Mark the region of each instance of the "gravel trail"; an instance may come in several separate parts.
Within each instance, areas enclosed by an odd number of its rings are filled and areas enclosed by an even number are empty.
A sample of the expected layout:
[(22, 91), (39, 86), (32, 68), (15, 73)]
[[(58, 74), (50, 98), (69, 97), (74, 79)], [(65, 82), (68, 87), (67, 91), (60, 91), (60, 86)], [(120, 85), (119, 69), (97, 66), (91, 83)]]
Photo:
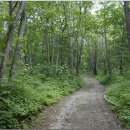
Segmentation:
[(85, 76), (84, 78), (86, 82), (83, 88), (75, 92), (71, 95), (64, 98), (58, 102), (58, 103), (46, 108), (43, 112), (45, 118), (40, 120), (40, 123), (37, 124), (30, 127), (30, 128), (49, 129), (96, 129), (96, 128), (101, 129), (118, 129), (120, 128), (120, 124), (116, 117), (111, 111), (103, 97), (104, 90), (104, 86), (100, 85), (98, 81), (94, 78)]

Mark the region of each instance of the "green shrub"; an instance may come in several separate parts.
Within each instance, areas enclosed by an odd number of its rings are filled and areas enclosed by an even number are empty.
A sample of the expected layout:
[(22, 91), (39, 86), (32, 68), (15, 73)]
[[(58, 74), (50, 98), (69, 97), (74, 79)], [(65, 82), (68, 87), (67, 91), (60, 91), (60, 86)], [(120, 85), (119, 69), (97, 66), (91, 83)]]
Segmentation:
[(97, 78), (101, 84), (106, 85), (110, 83), (111, 81), (112, 79), (113, 81), (113, 77), (112, 77), (108, 75), (101, 75), (97, 76)]
[(126, 125), (126, 126), (130, 128), (130, 118), (127, 117), (130, 117), (130, 81), (125, 79), (126, 78), (123, 78), (119, 76), (115, 78), (117, 79), (116, 80), (115, 83), (111, 84), (107, 89), (105, 93), (105, 94), (109, 100), (113, 102), (115, 105), (113, 106), (113, 110), (114, 110), (118, 113), (119, 117)]
[(15, 85), (12, 90), (10, 94), (8, 90), (9, 89), (2, 88), (0, 91), (1, 91), (0, 104), (0, 128), (26, 128), (30, 120), (32, 115), (37, 115), (38, 111), (42, 109), (46, 106), (56, 102), (62, 97), (67, 95), (78, 89), (82, 86), (84, 82), (82, 77), (80, 76), (75, 76), (70, 78), (66, 75), (62, 75), (58, 77), (53, 78), (49, 77), (48, 78), (43, 75), (42, 79), (42, 75), (38, 75), (34, 76), (24, 75), (23, 79), (19, 76), (15, 79), (14, 84)]
[(10, 128), (18, 128), (19, 126), (18, 120), (14, 117), (12, 112), (0, 111), (0, 116), (1, 114), (0, 119), (0, 127), (1, 129)]
[(115, 74), (113, 75), (112, 76), (112, 77), (107, 76), (109, 75), (98, 75), (97, 78), (100, 82), (102, 84), (107, 85), (107, 88), (105, 92), (105, 95), (110, 102), (112, 103), (111, 106), (112, 104), (112, 108), (118, 115), (120, 120), (124, 122), (125, 125), (129, 128), (130, 128), (130, 85), (129, 76), (126, 75), (128, 74), (122, 75)]

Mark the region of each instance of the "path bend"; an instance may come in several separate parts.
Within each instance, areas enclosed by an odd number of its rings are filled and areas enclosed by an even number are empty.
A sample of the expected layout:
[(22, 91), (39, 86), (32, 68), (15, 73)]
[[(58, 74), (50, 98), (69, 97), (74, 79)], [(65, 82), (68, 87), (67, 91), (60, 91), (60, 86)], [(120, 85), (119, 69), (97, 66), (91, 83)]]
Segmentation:
[(71, 95), (64, 98), (54, 105), (49, 107), (43, 111), (45, 119), (41, 120), (40, 123), (35, 126), (31, 126), (34, 128), (38, 128), (43, 129), (43, 128), (48, 129), (93, 129), (99, 128), (97, 129), (118, 129), (120, 128), (120, 124), (115, 115), (113, 114), (108, 106), (105, 101), (103, 97), (104, 90), (104, 86), (100, 85), (97, 79), (90, 77), (85, 76), (84, 78), (86, 83), (85, 83), (84, 87), (79, 90), (75, 92)]

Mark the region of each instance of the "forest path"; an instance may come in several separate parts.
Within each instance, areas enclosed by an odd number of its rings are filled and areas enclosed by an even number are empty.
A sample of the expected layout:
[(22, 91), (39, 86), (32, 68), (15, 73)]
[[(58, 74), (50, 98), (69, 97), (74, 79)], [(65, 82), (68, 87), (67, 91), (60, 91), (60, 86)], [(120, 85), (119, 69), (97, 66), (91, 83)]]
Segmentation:
[(104, 100), (103, 96), (104, 90), (104, 86), (100, 85), (98, 80), (97, 80), (94, 78), (85, 76), (84, 78), (86, 83), (85, 83), (84, 87), (79, 90), (75, 92), (71, 95), (64, 98), (57, 103), (49, 107), (43, 111), (45, 119), (41, 119), (40, 123), (35, 125), (36, 126), (31, 126), (31, 128), (37, 128), (44, 129), (42, 128), (49, 129), (88, 129), (96, 129), (94, 128), (103, 129), (109, 129), (116, 128), (114, 129), (120, 128), (120, 124), (113, 113), (110, 110), (108, 106)]

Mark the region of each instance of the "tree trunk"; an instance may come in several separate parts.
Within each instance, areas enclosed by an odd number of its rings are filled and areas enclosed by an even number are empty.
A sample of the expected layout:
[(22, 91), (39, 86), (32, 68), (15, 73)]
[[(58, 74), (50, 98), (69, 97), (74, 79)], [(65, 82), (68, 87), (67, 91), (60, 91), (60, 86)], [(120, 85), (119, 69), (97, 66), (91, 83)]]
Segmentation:
[(48, 36), (49, 38), (48, 31), (48, 24), (47, 26), (48, 22), (47, 17), (46, 19), (46, 23), (45, 34), (46, 46), (46, 51), (47, 61), (47, 65), (51, 64), (50, 63), (50, 59), (49, 48), (49, 43)]
[(128, 38), (128, 46), (130, 52), (130, 9), (129, 4), (130, 6), (130, 1), (124, 1), (124, 8), (126, 20), (126, 25)]
[(111, 67), (109, 54), (107, 41), (107, 37), (106, 30), (105, 31), (105, 42), (106, 52), (106, 56), (108, 68), (108, 72), (110, 76), (112, 74)]
[(78, 36), (78, 32), (77, 30), (76, 39), (76, 48), (77, 46), (76, 51), (77, 49), (76, 54), (76, 73), (79, 74), (79, 45)]
[(104, 48), (105, 50), (104, 45), (104, 38), (105, 37), (101, 36), (102, 38), (102, 42), (101, 40), (102, 45), (101, 52), (102, 52), (102, 56), (101, 61), (103, 62), (103, 66), (104, 70), (103, 73), (106, 75), (107, 74), (106, 61), (105, 53)]
[[(60, 43), (60, 39), (62, 38), (59, 38), (60, 36), (59, 32), (57, 36), (56, 50), (56, 75), (58, 75), (58, 67), (59, 63), (60, 49), (59, 47)], [(58, 22), (59, 20), (58, 25), (59, 30), (62, 30), (62, 25), (60, 16), (59, 11), (60, 13), (59, 9), (59, 5), (57, 4), (59, 4), (57, 1), (56, 10), (58, 17)]]
[(73, 40), (72, 36), (73, 28), (73, 18), (72, 5), (73, 7), (72, 2), (70, 2), (70, 21), (69, 34), (69, 57), (68, 62), (69, 60), (69, 66), (70, 74), (73, 74)]
[(12, 61), (11, 68), (9, 74), (9, 85), (11, 88), (11, 84), (10, 84), (12, 81), (12, 79), (15, 73), (16, 63), (16, 62), (18, 59), (20, 49), (21, 41), (22, 43), (21, 39), (22, 40), (21, 38), (23, 38), (25, 27), (25, 12), (23, 12), (22, 16), (21, 16), (19, 28), (18, 33), (18, 37), (15, 50)]
[(12, 43), (13, 31), (16, 25), (16, 24), (18, 21), (25, 7), (26, 3), (26, 1), (22, 1), (19, 7), (16, 15), (9, 27), (9, 29), (7, 35), (7, 39), (5, 44), (4, 55), (3, 55), (0, 67), (0, 85), (1, 85), (5, 69), (6, 69), (6, 65), (8, 60), (10, 47)]
[(95, 44), (94, 49), (94, 55), (93, 68), (94, 75), (97, 75), (97, 44), (95, 42), (94, 46)]
[(122, 37), (121, 46), (120, 59), (120, 64), (119, 68), (121, 76), (123, 73), (123, 57), (124, 51), (123, 50), (124, 38), (124, 29), (123, 27), (122, 33)]
[(58, 70), (59, 60), (59, 37), (57, 42), (56, 49), (56, 74), (58, 74)]
[(78, 40), (79, 36), (79, 32), (81, 32), (81, 25), (80, 27), (81, 23), (81, 10), (82, 6), (81, 8), (81, 3), (80, 1), (79, 6), (80, 14), (78, 18), (78, 28), (76, 36), (76, 51), (77, 49), (76, 54), (76, 73), (79, 74), (80, 68), (81, 52), (82, 54), (83, 43), (81, 43), (80, 50), (79, 49), (79, 40), (78, 42), (79, 38)]
[[(84, 44), (84, 39), (86, 32), (84, 32), (84, 35), (83, 35), (80, 47), (79, 51), (77, 51), (77, 60), (76, 69), (76, 73), (79, 74), (80, 70), (81, 58)], [(77, 47), (77, 49), (78, 49), (78, 48)]]

